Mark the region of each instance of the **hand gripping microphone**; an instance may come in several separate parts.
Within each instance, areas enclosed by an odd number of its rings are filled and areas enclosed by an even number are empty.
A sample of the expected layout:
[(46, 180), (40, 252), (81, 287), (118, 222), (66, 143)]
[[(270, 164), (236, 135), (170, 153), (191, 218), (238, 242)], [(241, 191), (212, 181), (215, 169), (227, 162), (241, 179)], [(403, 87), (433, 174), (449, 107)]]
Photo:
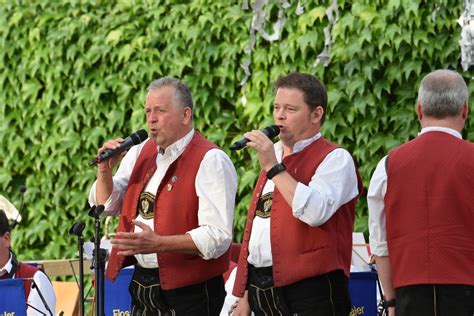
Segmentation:
[[(280, 131), (279, 127), (275, 125), (271, 125), (261, 130), (267, 137), (271, 139), (279, 135)], [(240, 140), (231, 145), (229, 149), (235, 151), (233, 150), (238, 150), (244, 148), (249, 141), (247, 138), (244, 138)]]
[(103, 152), (90, 161), (89, 162), (90, 166), (100, 163), (110, 158), (115, 155), (127, 150), (131, 147), (140, 143), (147, 139), (148, 135), (146, 131), (142, 129), (125, 138), (118, 148), (114, 149), (108, 149)]

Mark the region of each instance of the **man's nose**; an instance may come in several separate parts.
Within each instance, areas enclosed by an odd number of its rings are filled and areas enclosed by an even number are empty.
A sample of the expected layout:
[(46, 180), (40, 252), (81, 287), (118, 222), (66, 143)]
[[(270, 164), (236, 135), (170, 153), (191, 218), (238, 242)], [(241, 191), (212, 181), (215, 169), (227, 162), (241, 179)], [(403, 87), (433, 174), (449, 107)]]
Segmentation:
[(279, 120), (284, 120), (286, 118), (285, 111), (280, 109), (281, 110), (277, 110), (275, 113), (275, 117)]
[(155, 122), (157, 120), (157, 116), (153, 114), (155, 113), (151, 112), (149, 113), (148, 113), (147, 117), (147, 121), (150, 122)]

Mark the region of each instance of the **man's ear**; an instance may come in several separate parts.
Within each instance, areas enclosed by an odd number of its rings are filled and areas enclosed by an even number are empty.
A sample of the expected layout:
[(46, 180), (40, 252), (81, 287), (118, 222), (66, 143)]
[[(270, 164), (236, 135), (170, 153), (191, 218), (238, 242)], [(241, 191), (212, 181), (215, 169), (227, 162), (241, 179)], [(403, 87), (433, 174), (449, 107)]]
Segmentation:
[(3, 237), (4, 241), (4, 245), (2, 245), (6, 248), (11, 248), (11, 234), (10, 232), (6, 232)]
[(417, 107), (417, 111), (418, 119), (421, 121), (423, 117), (422, 108), (421, 110), (421, 105), (418, 101)]
[(311, 120), (313, 123), (317, 123), (321, 124), (321, 121), (324, 114), (324, 110), (322, 106), (316, 106), (316, 107), (311, 113)]
[(183, 124), (187, 125), (191, 120), (192, 122), (192, 112), (191, 108), (187, 107), (185, 107), (183, 111)]
[(468, 105), (467, 101), (465, 101), (462, 111), (462, 119), (465, 120), (467, 119), (468, 113), (469, 112)]

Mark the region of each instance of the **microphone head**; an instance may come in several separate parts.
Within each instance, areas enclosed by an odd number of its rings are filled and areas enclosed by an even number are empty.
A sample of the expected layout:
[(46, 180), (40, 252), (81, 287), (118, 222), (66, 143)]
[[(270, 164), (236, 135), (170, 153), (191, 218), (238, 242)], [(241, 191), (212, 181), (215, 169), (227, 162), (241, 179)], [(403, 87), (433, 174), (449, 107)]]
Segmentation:
[(96, 212), (97, 216), (99, 216), (104, 212), (105, 208), (105, 206), (103, 205), (97, 205)]
[(276, 125), (272, 125), (267, 127), (262, 130), (263, 131), (265, 135), (271, 139), (279, 135), (280, 131), (280, 128)]
[(72, 227), (70, 228), (69, 233), (77, 236), (81, 236), (83, 231), (85, 227), (85, 223), (81, 221), (74, 223)]
[(96, 217), (96, 210), (97, 206), (95, 205), (93, 205), (90, 209), (88, 213), (89, 216), (92, 217)]
[(105, 209), (104, 205), (93, 205), (89, 211), (88, 214), (90, 217), (99, 218), (99, 217)]
[(142, 142), (148, 138), (148, 133), (143, 129), (134, 133), (130, 136), (132, 140), (134, 145), (140, 144)]
[[(276, 125), (271, 125), (261, 130), (267, 137), (271, 139), (278, 135), (279, 135), (280, 131), (279, 127)], [(237, 150), (241, 149), (245, 147), (248, 141), (248, 139), (244, 138), (235, 143), (228, 148), (231, 150)]]

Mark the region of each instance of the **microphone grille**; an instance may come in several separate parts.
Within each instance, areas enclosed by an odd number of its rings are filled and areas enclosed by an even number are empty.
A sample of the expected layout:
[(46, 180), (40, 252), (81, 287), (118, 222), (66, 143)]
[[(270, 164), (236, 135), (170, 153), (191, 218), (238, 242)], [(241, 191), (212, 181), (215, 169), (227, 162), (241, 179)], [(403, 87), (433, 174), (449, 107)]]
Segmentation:
[(270, 126), (269, 126), (264, 129), (267, 133), (266, 133), (269, 138), (272, 138), (277, 136), (278, 134), (279, 136), (280, 131), (279, 127), (276, 125), (272, 125)]
[(80, 236), (85, 227), (85, 223), (81, 221), (80, 222), (76, 222), (71, 228), (69, 232), (71, 234), (75, 235)]
[(143, 129), (132, 134), (131, 137), (134, 145), (140, 144), (142, 142), (148, 137), (148, 133)]

